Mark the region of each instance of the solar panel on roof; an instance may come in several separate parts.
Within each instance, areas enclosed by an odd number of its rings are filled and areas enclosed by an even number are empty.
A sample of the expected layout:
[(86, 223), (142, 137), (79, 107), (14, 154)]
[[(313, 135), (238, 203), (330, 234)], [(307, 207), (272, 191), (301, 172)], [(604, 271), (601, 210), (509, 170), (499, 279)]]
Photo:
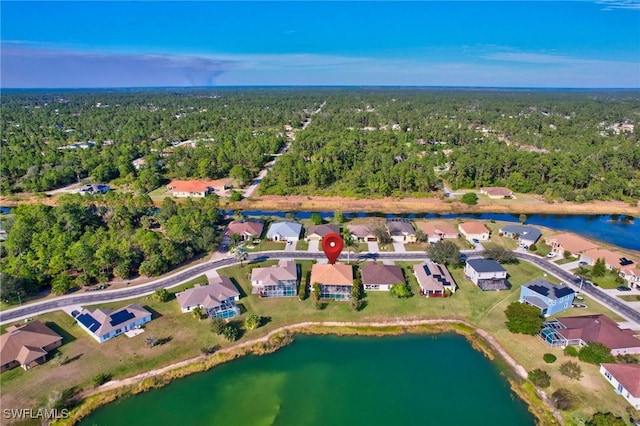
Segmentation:
[(624, 257), (623, 257), (619, 259), (620, 261), (620, 265), (622, 266), (626, 266), (634, 263), (633, 261), (628, 259)]
[(79, 322), (92, 332), (95, 332), (99, 328), (101, 324), (94, 318), (89, 314), (85, 313), (78, 316), (77, 319)]
[(423, 268), (425, 272), (426, 275), (429, 276), (431, 275), (431, 272), (429, 267), (428, 266), (424, 266)]
[(112, 326), (116, 326), (135, 317), (135, 314), (132, 313), (127, 310), (122, 310), (111, 315), (110, 325)]

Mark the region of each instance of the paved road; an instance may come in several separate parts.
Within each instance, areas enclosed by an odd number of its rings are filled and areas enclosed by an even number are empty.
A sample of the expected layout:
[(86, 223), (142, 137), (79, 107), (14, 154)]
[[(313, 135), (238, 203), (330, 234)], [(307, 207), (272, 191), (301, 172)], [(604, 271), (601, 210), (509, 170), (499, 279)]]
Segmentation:
[[(66, 306), (77, 305), (89, 305), (133, 298), (148, 294), (160, 288), (170, 288), (203, 274), (210, 270), (239, 263), (232, 257), (208, 262), (159, 280), (129, 288), (64, 296), (42, 302), (38, 302), (0, 312), (0, 324), (61, 309)], [(586, 283), (579, 288), (576, 276), (543, 258), (522, 252), (515, 252), (516, 256), (520, 259), (531, 263), (587, 294), (630, 320), (640, 324), (640, 312), (616, 298), (607, 294), (598, 288)], [(251, 253), (247, 261), (260, 261), (270, 259), (292, 258), (299, 259), (325, 259), (325, 254), (303, 251), (285, 252), (281, 251)], [(425, 252), (407, 252), (405, 253), (369, 253), (351, 254), (351, 260), (426, 260)], [(463, 257), (468, 258), (480, 256), (481, 251), (463, 251)], [(346, 261), (348, 256), (344, 252), (338, 260)]]

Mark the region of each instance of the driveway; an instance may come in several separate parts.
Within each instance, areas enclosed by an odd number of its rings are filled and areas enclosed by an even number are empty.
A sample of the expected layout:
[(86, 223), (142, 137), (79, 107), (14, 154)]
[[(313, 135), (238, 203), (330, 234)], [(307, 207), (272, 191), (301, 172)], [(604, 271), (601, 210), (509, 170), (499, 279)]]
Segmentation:
[(368, 246), (368, 252), (371, 253), (378, 253), (380, 250), (377, 242), (367, 242)]
[(400, 242), (393, 242), (394, 251), (398, 253), (404, 253), (406, 252), (405, 248), (404, 243)]
[(288, 241), (285, 246), (285, 252), (295, 252), (296, 250), (296, 242), (294, 241)]
[(567, 271), (570, 271), (579, 267), (580, 265), (579, 266), (580, 261), (573, 261), (575, 262), (566, 263), (561, 265), (557, 265), (561, 268)]
[(308, 252), (317, 252), (321, 251), (319, 249), (320, 241), (318, 240), (310, 240), (308, 243)]

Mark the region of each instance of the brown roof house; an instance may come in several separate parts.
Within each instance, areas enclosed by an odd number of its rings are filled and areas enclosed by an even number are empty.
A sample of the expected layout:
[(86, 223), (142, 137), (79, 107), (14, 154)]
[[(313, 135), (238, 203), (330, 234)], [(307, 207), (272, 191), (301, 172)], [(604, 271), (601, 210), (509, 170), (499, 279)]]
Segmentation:
[(28, 370), (46, 361), (47, 354), (52, 350), (61, 346), (63, 338), (45, 325), (38, 321), (33, 321), (23, 325), (16, 325), (8, 327), (6, 333), (0, 336), (0, 373), (16, 367), (21, 366), (24, 370)]
[(460, 233), (470, 242), (474, 242), (472, 240), (483, 241), (489, 240), (490, 235), (490, 231), (483, 223), (475, 221), (471, 221), (467, 222), (459, 223), (459, 227)]
[(546, 244), (550, 246), (553, 252), (561, 254), (565, 251), (569, 251), (574, 256), (578, 256), (587, 251), (593, 249), (598, 248), (598, 246), (578, 236), (568, 233), (562, 233), (546, 239)]
[(456, 291), (457, 285), (446, 267), (447, 266), (432, 262), (426, 261), (414, 266), (414, 275), (416, 276), (420, 289), (420, 293), (426, 297), (442, 297), (446, 295), (446, 291), (447, 289), (453, 293)]
[(190, 180), (189, 181), (175, 180), (170, 182), (167, 187), (174, 197), (192, 197), (201, 198), (211, 194), (226, 195), (225, 191), (231, 188), (231, 179), (221, 179), (212, 181)]
[(437, 242), (446, 239), (458, 238), (459, 234), (457, 229), (453, 226), (449, 224), (445, 223), (418, 222), (417, 227), (424, 233), (427, 238), (427, 242)]
[(492, 199), (511, 199), (515, 198), (513, 193), (510, 189), (503, 187), (485, 187), (480, 189), (480, 193), (486, 195)]
[(319, 299), (327, 299), (347, 301), (351, 299), (353, 283), (353, 268), (349, 265), (338, 263), (333, 264), (314, 264), (312, 267), (310, 283), (312, 291), (316, 291), (314, 287), (317, 284), (320, 290)]
[(389, 219), (386, 223), (387, 229), (392, 240), (395, 242), (407, 243), (408, 242), (416, 242), (416, 238), (415, 231), (412, 224), (408, 221), (403, 219)]
[(306, 239), (309, 240), (319, 241), (328, 234), (333, 233), (340, 234), (340, 226), (333, 224), (322, 224), (320, 225), (312, 226), (308, 228)]
[(600, 367), (600, 372), (611, 384), (617, 393), (623, 396), (636, 410), (640, 410), (640, 364), (625, 364), (603, 363)]
[(616, 268), (621, 271), (634, 269), (637, 265), (632, 260), (628, 259), (620, 254), (606, 249), (595, 248), (586, 251), (581, 254), (581, 260), (586, 262), (590, 265), (594, 265), (597, 259), (604, 259), (607, 268), (612, 269)]
[(297, 266), (295, 261), (281, 259), (278, 264), (270, 267), (266, 267), (254, 268), (251, 273), (252, 293), (257, 294), (261, 297), (284, 297), (295, 296), (297, 293), (298, 279)]
[(264, 221), (256, 219), (249, 219), (251, 220), (237, 221), (232, 221), (228, 226), (225, 232), (225, 236), (231, 237), (229, 236), (236, 234), (240, 236), (242, 240), (251, 240), (259, 238), (262, 235), (264, 227)]
[(231, 280), (224, 275), (219, 277), (209, 277), (207, 286), (196, 285), (192, 288), (176, 293), (176, 299), (183, 313), (189, 312), (198, 307), (202, 307), (210, 318), (221, 318), (225, 319), (240, 315), (240, 309), (236, 306), (235, 302), (239, 300), (240, 294)]
[(634, 331), (627, 329), (620, 329), (615, 321), (602, 314), (559, 318), (545, 323), (539, 335), (551, 346), (564, 346), (575, 345), (584, 346), (590, 342), (595, 342), (603, 344), (611, 349), (611, 355), (640, 353), (640, 340), (636, 336)]
[(92, 337), (100, 343), (102, 343), (127, 331), (139, 327), (147, 322), (151, 321), (152, 314), (148, 311), (138, 304), (131, 304), (118, 310), (106, 309), (96, 309), (92, 311), (84, 308), (75, 318), (78, 324)]
[(362, 265), (360, 269), (362, 276), (362, 283), (366, 291), (386, 291), (390, 290), (392, 285), (397, 284), (405, 284), (404, 276), (401, 268), (394, 265), (382, 265), (371, 262), (369, 262)]
[(351, 224), (346, 226), (347, 227), (353, 238), (360, 242), (373, 242), (377, 241), (377, 238), (373, 232), (373, 225), (365, 225)]

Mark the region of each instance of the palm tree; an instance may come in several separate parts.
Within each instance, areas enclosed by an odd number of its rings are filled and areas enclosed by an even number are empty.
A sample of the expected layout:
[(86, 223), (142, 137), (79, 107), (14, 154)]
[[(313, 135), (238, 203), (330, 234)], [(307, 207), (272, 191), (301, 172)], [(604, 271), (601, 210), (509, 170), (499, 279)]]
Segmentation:
[(358, 245), (356, 240), (350, 235), (344, 235), (343, 237), (344, 247), (348, 249), (348, 263), (350, 263), (350, 257), (351, 249), (354, 249), (354, 251), (357, 251)]
[(247, 249), (244, 245), (240, 245), (235, 249), (234, 254), (234, 258), (239, 261), (240, 261), (241, 267), (243, 267), (243, 261), (247, 259), (248, 257)]
[(199, 320), (203, 319), (206, 315), (206, 313), (202, 307), (200, 306), (196, 306), (192, 311), (194, 318), (198, 319)]

